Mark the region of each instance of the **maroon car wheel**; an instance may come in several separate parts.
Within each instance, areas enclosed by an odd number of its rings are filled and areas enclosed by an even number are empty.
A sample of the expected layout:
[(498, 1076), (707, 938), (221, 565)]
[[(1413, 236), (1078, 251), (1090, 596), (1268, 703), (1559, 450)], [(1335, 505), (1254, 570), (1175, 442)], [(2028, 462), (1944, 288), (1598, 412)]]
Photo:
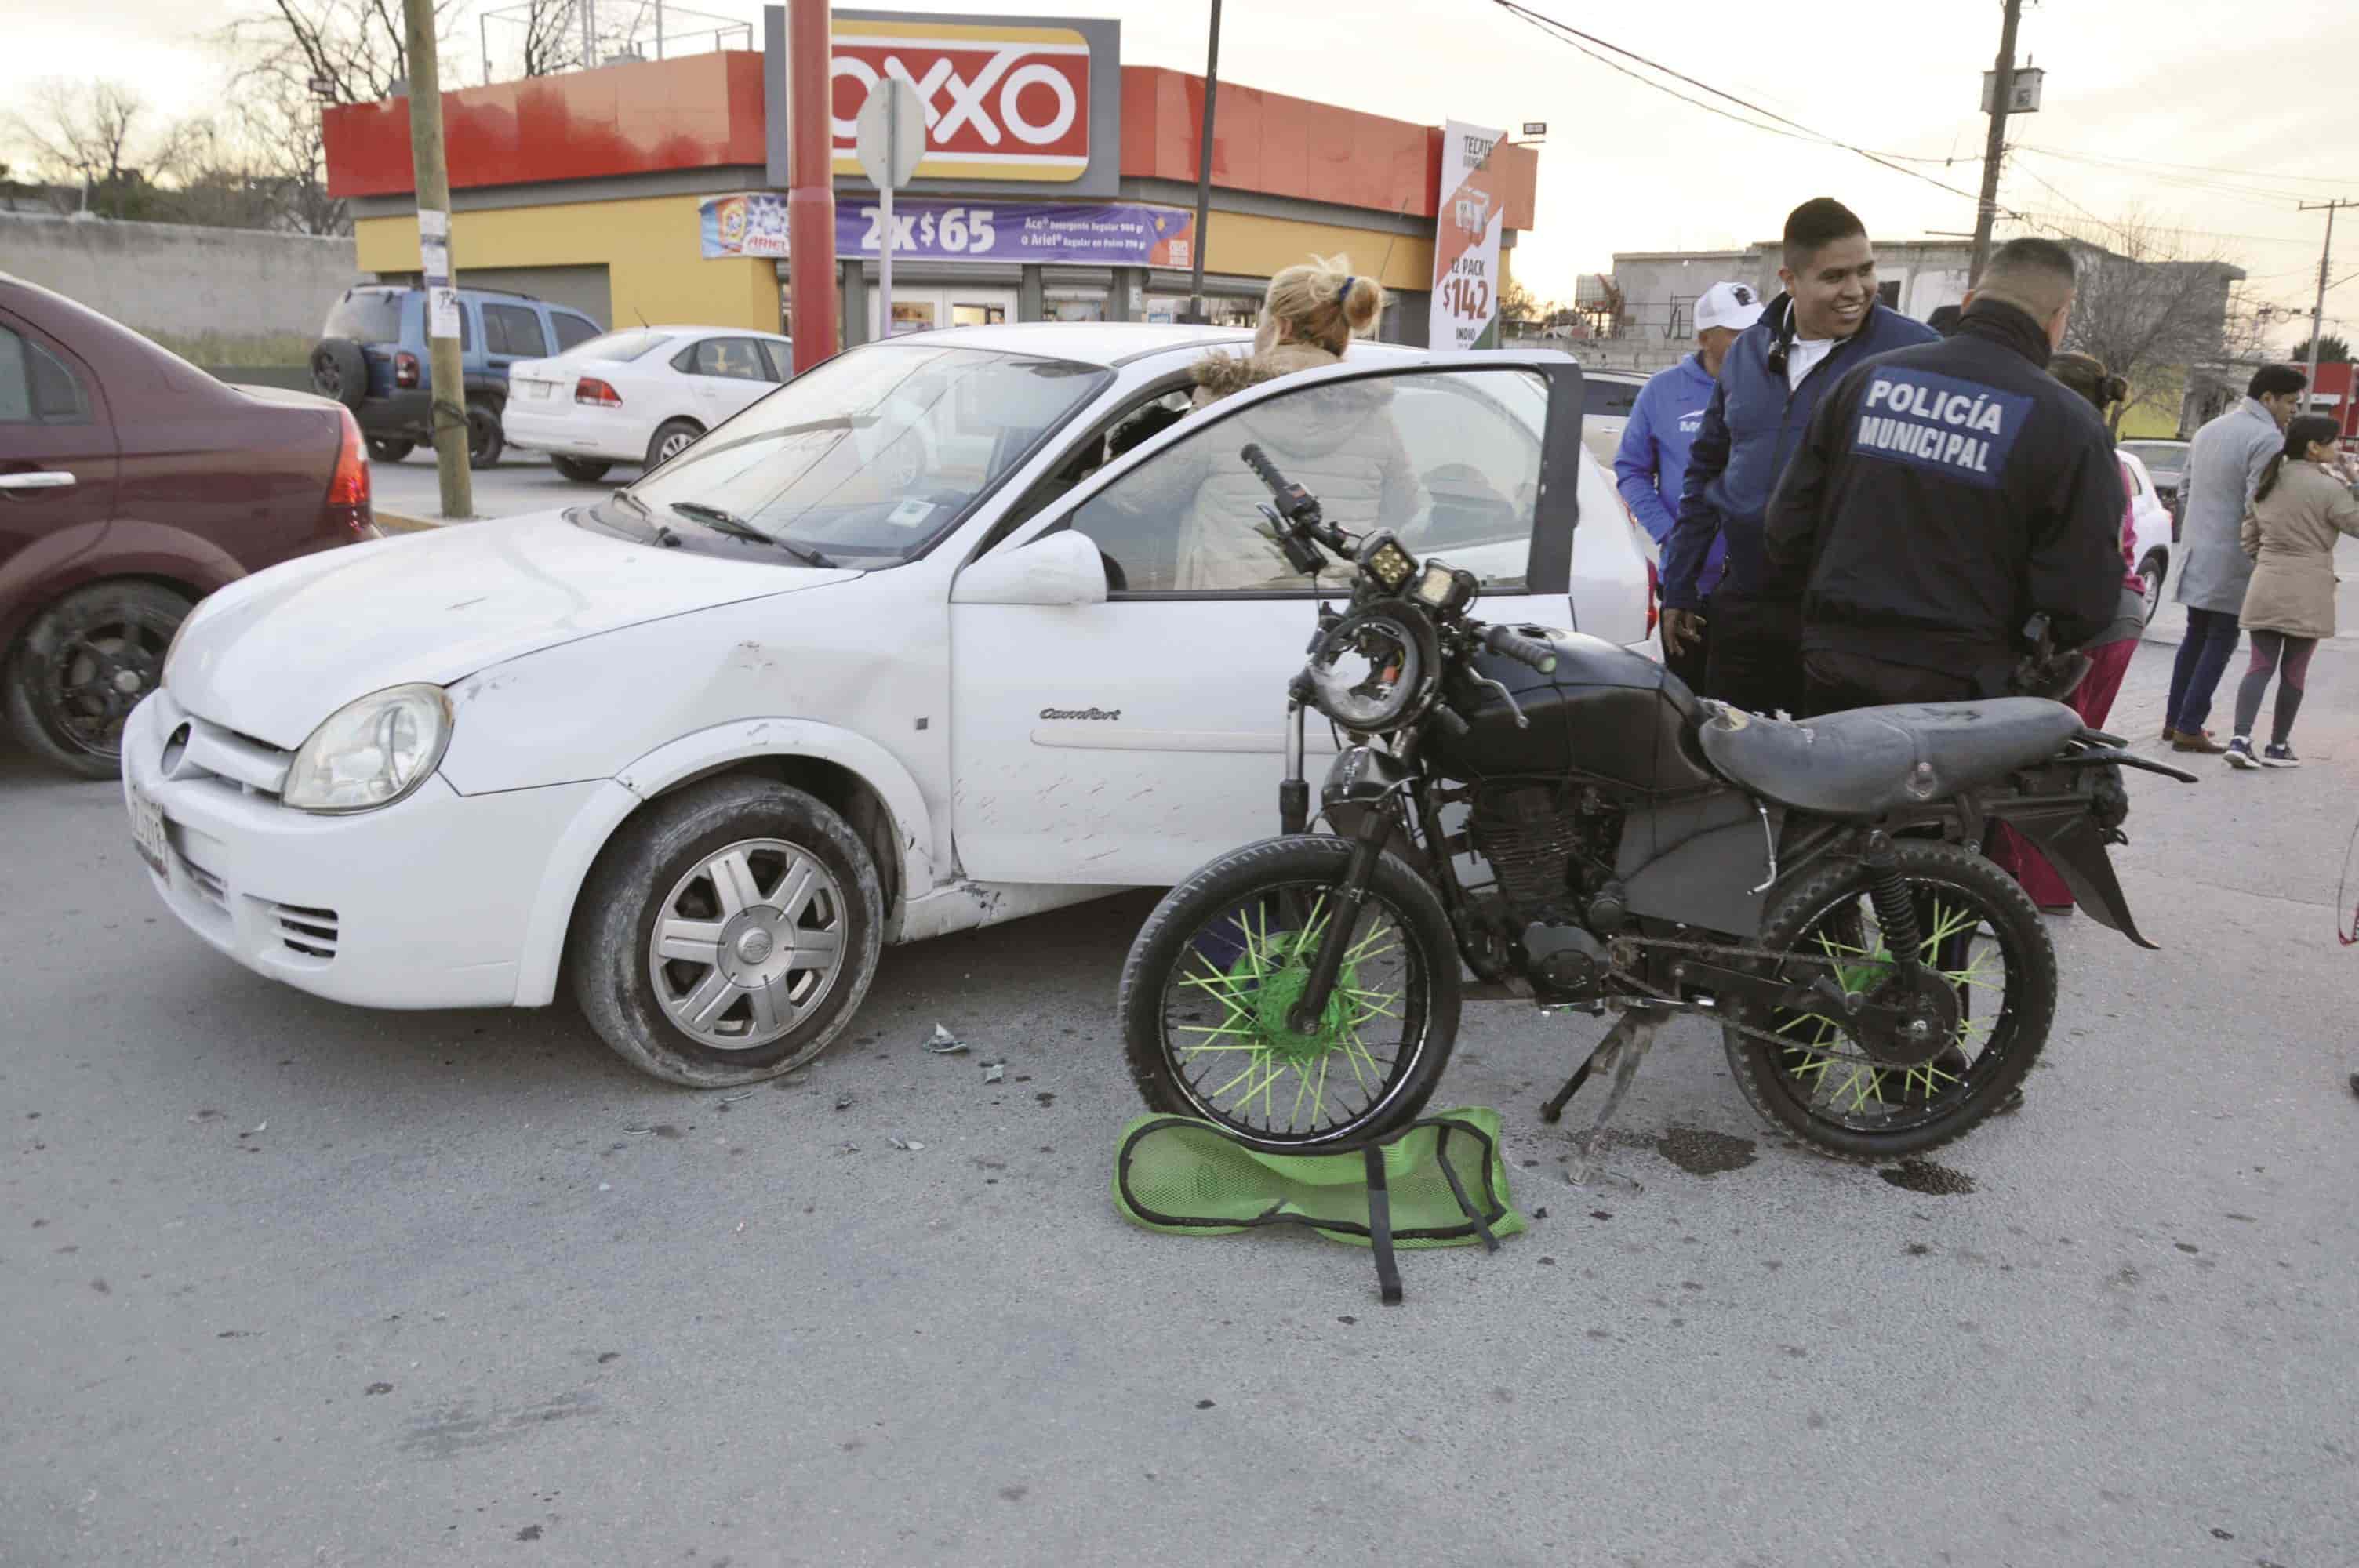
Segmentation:
[(161, 683), (164, 658), (179, 623), (191, 607), (184, 598), (153, 583), (125, 581), (92, 585), (71, 593), (37, 617), (6, 665), (4, 695), (11, 725), (23, 745), (53, 762), (91, 779), (118, 776), (121, 737), (130, 712)]

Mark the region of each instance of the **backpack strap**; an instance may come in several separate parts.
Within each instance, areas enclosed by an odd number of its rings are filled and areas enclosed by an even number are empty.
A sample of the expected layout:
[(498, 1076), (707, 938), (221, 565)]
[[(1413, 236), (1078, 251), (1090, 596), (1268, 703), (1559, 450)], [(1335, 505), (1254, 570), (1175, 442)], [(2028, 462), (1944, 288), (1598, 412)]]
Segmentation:
[(1446, 1119), (1437, 1123), (1435, 1157), (1461, 1209), (1481, 1238), (1487, 1251), (1497, 1252), (1500, 1244), (1488, 1221), (1471, 1201), (1459, 1175), (1448, 1158), (1448, 1140), (1454, 1128)]
[(1395, 1256), (1384, 1157), (1381, 1145), (1372, 1141), (1364, 1148), (1364, 1154), (1372, 1246), (1382, 1301), (1386, 1305), (1399, 1304), (1404, 1297)]

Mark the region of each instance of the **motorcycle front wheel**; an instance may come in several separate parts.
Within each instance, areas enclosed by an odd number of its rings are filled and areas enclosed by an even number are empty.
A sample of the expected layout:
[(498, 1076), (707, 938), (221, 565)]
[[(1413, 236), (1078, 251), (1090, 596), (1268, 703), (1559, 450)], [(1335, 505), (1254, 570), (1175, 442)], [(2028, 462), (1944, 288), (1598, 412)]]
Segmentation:
[[(1402, 1128), (1416, 1118), (1440, 1080), (1455, 1038), (1460, 1009), (1460, 960), (1449, 920), (1432, 887), (1393, 855), (1379, 858), (1366, 897), (1355, 913), (1338, 896), (1353, 848), (1344, 838), (1297, 835), (1247, 845), (1208, 864), (1162, 900), (1136, 938), (1124, 969), (1118, 1005), (1131, 1074), (1151, 1110), (1207, 1119), (1250, 1146), (1291, 1154), (1349, 1148)], [(1344, 961), (1330, 1001), (1308, 1029), (1291, 1019), (1324, 931), (1339, 916), (1352, 919)]]
[[(1880, 1060), (1832, 1015), (1748, 1006), (1731, 1010), (1732, 1020), (1763, 1033), (1723, 1029), (1728, 1061), (1743, 1094), (1765, 1117), (1835, 1157), (1873, 1163), (1917, 1155), (1961, 1138), (2002, 1106), (2022, 1083), (2047, 1041), (2059, 989), (2055, 948), (2036, 908), (2014, 879), (1984, 858), (1950, 843), (1903, 840), (1895, 846), (1896, 864), (1918, 918), (1920, 962), (1956, 998), (1950, 1038), (1908, 1052), (1905, 1063)], [(1890, 949), (1870, 896), (1870, 871), (1857, 860), (1835, 860), (1775, 895), (1763, 921), (1760, 945), (1815, 962), (1778, 964), (1781, 978), (1808, 982), (1832, 963), (1845, 989), (1873, 998), (1891, 981)]]

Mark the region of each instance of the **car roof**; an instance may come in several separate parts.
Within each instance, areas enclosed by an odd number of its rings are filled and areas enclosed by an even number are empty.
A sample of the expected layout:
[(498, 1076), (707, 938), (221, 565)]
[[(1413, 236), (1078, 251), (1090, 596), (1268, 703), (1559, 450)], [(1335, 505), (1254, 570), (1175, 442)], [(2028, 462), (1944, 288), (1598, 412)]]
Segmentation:
[(951, 344), (1058, 358), (1110, 368), (1154, 354), (1251, 342), (1252, 333), (1238, 329), (1158, 323), (1029, 322), (956, 327), (897, 335), (894, 342), (939, 338)]
[(791, 341), (787, 336), (756, 329), (712, 325), (657, 324), (649, 326), (626, 326), (611, 329), (609, 334), (635, 331), (645, 331), (671, 336), (692, 335), (721, 335), (758, 338), (777, 341)]

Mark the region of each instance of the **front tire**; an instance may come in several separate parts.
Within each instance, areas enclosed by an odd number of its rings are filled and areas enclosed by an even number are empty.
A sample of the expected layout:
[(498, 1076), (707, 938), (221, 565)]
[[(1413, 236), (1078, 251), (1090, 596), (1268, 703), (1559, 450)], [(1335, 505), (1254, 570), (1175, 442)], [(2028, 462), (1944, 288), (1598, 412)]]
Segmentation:
[(71, 592), (37, 616), (0, 673), (9, 725), (25, 747), (59, 767), (90, 780), (119, 777), (121, 732), (134, 707), (161, 683), (164, 656), (190, 604), (185, 598), (154, 583), (127, 580), (97, 583)]
[(693, 1087), (729, 1087), (776, 1077), (817, 1057), (848, 1024), (874, 978), (881, 946), (884, 901), (873, 858), (843, 817), (815, 796), (768, 779), (731, 774), (660, 799), (630, 823), (603, 853), (582, 891), (567, 956), (571, 982), (584, 1013), (607, 1044), (632, 1065), (658, 1078)]
[(1413, 1120), (1440, 1080), (1459, 1025), (1460, 959), (1448, 918), (1430, 885), (1389, 853), (1380, 859), (1353, 931), (1353, 953), (1318, 1028), (1306, 1036), (1286, 1026), (1285, 1002), (1300, 989), (1325, 901), (1344, 878), (1353, 846), (1340, 838), (1297, 836), (1249, 844), (1212, 861), (1164, 898), (1139, 934), (1125, 966), (1118, 1002), (1131, 1075), (1151, 1110), (1209, 1119), (1243, 1143), (1281, 1152), (1317, 1152), (1382, 1137)]
[(2144, 623), (2150, 623), (2160, 606), (2164, 584), (2168, 572), (2168, 559), (2159, 550), (2148, 554), (2138, 568), (2143, 602), (2142, 611)]
[[(1961, 847), (1938, 841), (1904, 840), (1895, 843), (1896, 867), (1919, 913), (1924, 958), (1948, 979), (1958, 1000), (1958, 1025), (1940, 1059), (1911, 1069), (1857, 1060), (1864, 1049), (1854, 1036), (1814, 1012), (1774, 1012), (1749, 1003), (1731, 1011), (1734, 1021), (1794, 1041), (1782, 1046), (1726, 1027), (1723, 1042), (1734, 1078), (1763, 1118), (1840, 1159), (1878, 1163), (1917, 1155), (1960, 1139), (2008, 1100), (2043, 1049), (2052, 1022), (2058, 988), (2057, 958), (2046, 925), (2018, 883), (1989, 860)], [(1815, 958), (1887, 956), (1869, 896), (1870, 874), (1857, 860), (1832, 860), (1775, 896), (1761, 926), (1761, 946)], [(1885, 968), (1865, 965), (1843, 980), (1847, 989), (1871, 991)], [(1796, 967), (1798, 979), (1819, 972)]]
[(407, 438), (370, 437), (366, 441), (367, 451), (374, 460), (397, 464), (404, 460), (414, 450), (416, 442)]

